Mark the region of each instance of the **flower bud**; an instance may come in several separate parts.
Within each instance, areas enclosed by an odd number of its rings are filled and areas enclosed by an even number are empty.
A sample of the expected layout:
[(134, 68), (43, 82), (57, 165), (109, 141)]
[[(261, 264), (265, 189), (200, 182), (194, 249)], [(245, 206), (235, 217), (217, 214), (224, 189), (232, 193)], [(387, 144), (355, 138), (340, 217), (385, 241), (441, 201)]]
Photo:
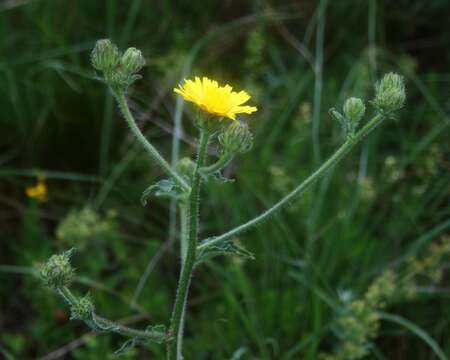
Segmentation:
[(379, 109), (384, 112), (389, 112), (394, 111), (399, 109), (403, 106), (406, 99), (406, 95), (404, 82), (403, 77), (394, 73), (386, 74), (380, 82), (376, 84), (376, 91), (375, 98), (372, 103)]
[(97, 41), (95, 46), (91, 54), (91, 60), (93, 67), (97, 70), (108, 73), (114, 70), (118, 65), (120, 60), (120, 56), (119, 51), (116, 45), (112, 43), (109, 39), (103, 39)]
[(337, 120), (338, 120), (340, 124), (346, 128), (346, 121), (344, 116), (334, 108), (332, 108), (329, 110), (329, 114)]
[(89, 320), (92, 318), (92, 314), (94, 311), (94, 306), (89, 295), (89, 294), (84, 297), (77, 299), (77, 301), (71, 305), (71, 313), (70, 317), (71, 321), (76, 319), (86, 321), (84, 320)]
[(139, 72), (145, 64), (145, 60), (143, 56), (142, 55), (141, 51), (133, 47), (129, 47), (125, 52), (122, 57), (120, 61), (122, 66), (123, 66), (124, 71), (128, 74), (133, 74)]
[(56, 289), (66, 286), (70, 286), (73, 280), (74, 276), (74, 271), (70, 263), (70, 259), (73, 253), (74, 249), (73, 249), (58, 255), (53, 255), (42, 267), (40, 271), (40, 275), (45, 285), (51, 288)]
[(186, 157), (184, 157), (177, 162), (176, 167), (176, 171), (182, 175), (188, 178), (192, 178), (195, 168), (195, 164), (190, 158)]
[(123, 69), (118, 68), (116, 71), (112, 72), (109, 76), (105, 78), (110, 86), (114, 89), (116, 90), (117, 89), (126, 90), (129, 85), (133, 82)]
[(365, 111), (365, 106), (362, 100), (358, 98), (352, 97), (348, 99), (347, 99), (343, 107), (343, 112), (348, 121), (349, 121), (355, 126), (351, 126), (355, 129), (358, 124), (364, 115)]
[(253, 137), (251, 133), (247, 124), (235, 121), (230, 125), (219, 135), (218, 140), (222, 147), (224, 152), (233, 154), (236, 153), (242, 153), (246, 152), (250, 150), (253, 144)]

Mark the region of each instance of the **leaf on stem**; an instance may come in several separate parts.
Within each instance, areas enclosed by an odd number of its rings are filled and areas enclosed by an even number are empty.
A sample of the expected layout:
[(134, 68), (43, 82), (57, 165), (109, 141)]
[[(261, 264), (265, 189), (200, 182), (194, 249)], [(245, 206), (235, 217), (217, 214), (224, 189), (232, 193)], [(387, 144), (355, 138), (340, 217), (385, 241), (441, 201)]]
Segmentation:
[(171, 179), (163, 179), (152, 185), (147, 188), (143, 193), (141, 197), (141, 202), (143, 206), (146, 206), (148, 198), (152, 196), (163, 197), (170, 198), (176, 200), (181, 200), (186, 199), (187, 192)]
[(167, 331), (166, 326), (161, 324), (161, 325), (148, 326), (144, 331), (150, 335), (155, 335), (151, 337), (137, 336), (133, 337), (124, 342), (120, 348), (114, 352), (116, 356), (120, 356), (124, 355), (135, 347), (139, 345), (145, 344), (146, 342), (151, 341), (156, 343), (161, 344), (167, 341), (171, 340), (171, 337), (167, 335)]
[(119, 349), (114, 352), (115, 355), (119, 357), (124, 355), (137, 346), (143, 342), (142, 339), (136, 337), (134, 338), (129, 339), (123, 343)]
[(171, 340), (171, 336), (169, 334), (168, 336), (166, 325), (160, 324), (158, 325), (151, 325), (146, 328), (145, 332), (150, 334), (154, 334), (156, 336), (151, 340), (156, 343), (160, 344), (165, 342)]
[(215, 257), (223, 255), (233, 256), (237, 256), (246, 259), (253, 260), (255, 259), (254, 254), (249, 251), (243, 247), (234, 243), (233, 240), (229, 240), (217, 245), (213, 245), (206, 248), (200, 250), (197, 256), (196, 265), (197, 266), (202, 263)]
[(221, 171), (218, 171), (212, 174), (211, 173), (211, 177), (220, 184), (223, 184), (233, 182), (236, 180), (234, 179), (228, 178), (222, 175)]

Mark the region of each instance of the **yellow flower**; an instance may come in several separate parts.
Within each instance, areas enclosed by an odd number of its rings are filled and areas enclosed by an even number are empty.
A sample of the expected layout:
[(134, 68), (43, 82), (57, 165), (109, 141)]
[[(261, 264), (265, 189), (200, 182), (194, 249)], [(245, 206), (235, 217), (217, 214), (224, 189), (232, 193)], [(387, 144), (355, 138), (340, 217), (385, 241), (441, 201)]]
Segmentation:
[(44, 177), (38, 177), (38, 180), (35, 186), (27, 186), (25, 190), (26, 194), (29, 198), (35, 199), (40, 202), (44, 202), (47, 201), (48, 197), (48, 192)]
[(250, 95), (244, 91), (236, 92), (232, 91), (232, 87), (230, 85), (220, 86), (217, 81), (211, 80), (206, 77), (201, 78), (195, 76), (195, 80), (185, 80), (184, 85), (179, 85), (179, 87), (174, 89), (174, 92), (182, 96), (187, 101), (192, 102), (210, 114), (222, 117), (226, 117), (235, 120), (236, 118), (236, 114), (243, 113), (250, 114), (258, 110), (257, 108), (252, 106), (241, 106), (250, 99)]

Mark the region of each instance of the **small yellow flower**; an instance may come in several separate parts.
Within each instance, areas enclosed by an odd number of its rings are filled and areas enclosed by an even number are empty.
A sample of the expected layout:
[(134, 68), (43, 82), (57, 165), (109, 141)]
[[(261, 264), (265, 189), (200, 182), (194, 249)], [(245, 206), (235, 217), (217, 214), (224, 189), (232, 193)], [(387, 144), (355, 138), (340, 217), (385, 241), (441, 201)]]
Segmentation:
[(48, 200), (48, 192), (44, 177), (39, 176), (36, 185), (32, 186), (27, 186), (25, 190), (26, 194), (29, 198), (35, 199), (40, 202), (44, 202)]
[(246, 91), (234, 92), (229, 84), (220, 87), (217, 81), (211, 80), (206, 77), (201, 78), (195, 77), (194, 81), (192, 80), (185, 80), (184, 85), (179, 85), (179, 87), (174, 89), (174, 92), (182, 96), (187, 101), (192, 102), (207, 112), (215, 116), (226, 117), (235, 121), (237, 114), (243, 113), (250, 114), (258, 110), (253, 106), (241, 106), (251, 98)]

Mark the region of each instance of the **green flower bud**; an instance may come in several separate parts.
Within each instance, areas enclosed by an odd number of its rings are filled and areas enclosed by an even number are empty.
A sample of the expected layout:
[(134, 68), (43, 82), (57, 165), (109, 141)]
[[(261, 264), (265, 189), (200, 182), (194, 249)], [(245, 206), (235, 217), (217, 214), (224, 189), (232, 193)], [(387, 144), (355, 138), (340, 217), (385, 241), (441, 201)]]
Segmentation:
[(97, 70), (107, 73), (112, 72), (118, 65), (120, 60), (120, 56), (119, 51), (116, 45), (112, 43), (109, 39), (103, 39), (97, 41), (95, 46), (91, 54), (91, 60), (93, 67)]
[(133, 47), (131, 47), (126, 50), (121, 59), (120, 62), (123, 67), (124, 71), (128, 74), (134, 74), (140, 71), (145, 64), (145, 60), (143, 56), (142, 55), (141, 51)]
[(188, 178), (192, 178), (195, 168), (195, 164), (190, 158), (186, 157), (184, 157), (177, 162), (176, 167), (176, 171), (182, 175)]
[(400, 109), (404, 105), (406, 98), (406, 94), (404, 82), (403, 77), (394, 73), (390, 73), (386, 74), (380, 82), (376, 84), (376, 93), (374, 98), (373, 103), (378, 109), (384, 112), (389, 112), (394, 111)]
[(94, 311), (94, 306), (92, 302), (89, 294), (84, 297), (77, 299), (76, 303), (72, 304), (71, 309), (71, 314), (70, 319), (73, 320), (77, 319), (80, 320), (87, 321), (85, 320), (89, 320), (92, 318), (92, 314)]
[(346, 129), (346, 121), (345, 117), (334, 108), (332, 108), (329, 110), (329, 114), (337, 120), (338, 120), (341, 125)]
[(66, 286), (70, 286), (73, 280), (75, 274), (73, 269), (70, 263), (70, 259), (75, 249), (72, 249), (59, 255), (53, 255), (42, 267), (40, 271), (40, 275), (45, 285), (51, 288), (56, 289)]
[(350, 97), (352, 98), (347, 99), (343, 107), (343, 115), (332, 107), (329, 111), (330, 115), (336, 119), (341, 125), (348, 139), (352, 138), (355, 134), (357, 128), (360, 121), (364, 115), (365, 111), (365, 106), (362, 100), (358, 98)]
[(251, 133), (247, 124), (235, 121), (230, 125), (219, 135), (218, 140), (221, 145), (224, 152), (229, 153), (242, 153), (246, 152), (250, 150), (253, 144), (253, 137)]
[(108, 84), (115, 90), (126, 90), (128, 87), (134, 80), (131, 79), (123, 69), (118, 68), (116, 71), (112, 72), (109, 76), (105, 78)]
[(353, 127), (355, 130), (357, 126), (360, 121), (364, 115), (366, 109), (364, 104), (362, 100), (358, 98), (352, 97), (348, 99), (347, 99), (343, 107), (343, 112), (348, 121), (349, 121), (354, 125)]

